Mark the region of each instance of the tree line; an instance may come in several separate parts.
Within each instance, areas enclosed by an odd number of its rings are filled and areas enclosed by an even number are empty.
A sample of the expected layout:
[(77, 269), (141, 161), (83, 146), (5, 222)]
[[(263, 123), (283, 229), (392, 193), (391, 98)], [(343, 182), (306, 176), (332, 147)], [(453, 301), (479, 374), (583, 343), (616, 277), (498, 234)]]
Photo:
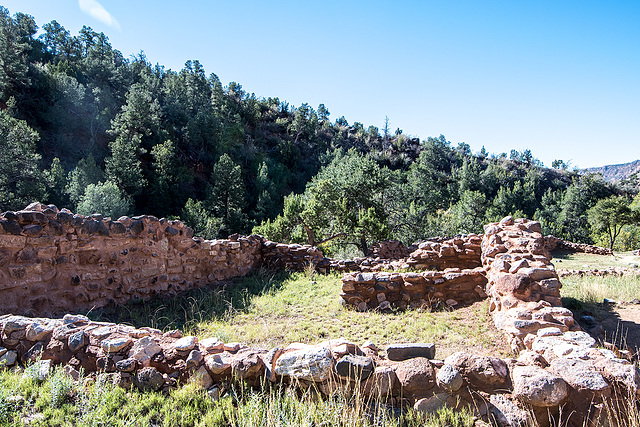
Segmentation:
[[(151, 64), (142, 53), (127, 59), (109, 43), (108, 37), (85, 26), (75, 36), (55, 21), (43, 25), (41, 35), (32, 16), (0, 10), (0, 210), (18, 209), (37, 199), (84, 214), (99, 212), (113, 217), (142, 213), (181, 218), (205, 237), (225, 237), (232, 233), (259, 233), (280, 241), (320, 244), (329, 252), (351, 247), (365, 252), (374, 240), (393, 238), (409, 243), (428, 237), (482, 231), (482, 225), (509, 214), (539, 219), (545, 232), (574, 241), (636, 247), (640, 238), (637, 226), (637, 182), (614, 186), (593, 175), (581, 175), (559, 160), (547, 169), (529, 151), (491, 154), (483, 150), (474, 154), (465, 142), (454, 146), (442, 135), (421, 140), (390, 129), (388, 118), (382, 129), (357, 122), (350, 124), (343, 116), (331, 121), (327, 106), (291, 105), (279, 99), (257, 97), (233, 81), (224, 87), (215, 73), (207, 75), (198, 60), (187, 61), (179, 72)], [(611, 206), (603, 208), (604, 199), (625, 206), (626, 213), (613, 222), (621, 229), (612, 231), (594, 209), (613, 217)]]

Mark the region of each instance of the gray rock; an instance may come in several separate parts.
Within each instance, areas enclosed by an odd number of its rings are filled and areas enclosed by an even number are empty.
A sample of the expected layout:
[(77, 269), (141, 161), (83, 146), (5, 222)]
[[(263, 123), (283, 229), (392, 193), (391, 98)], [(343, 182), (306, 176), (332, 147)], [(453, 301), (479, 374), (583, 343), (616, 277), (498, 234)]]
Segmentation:
[(124, 372), (132, 372), (136, 369), (137, 365), (137, 360), (133, 358), (129, 358), (122, 360), (118, 361), (115, 365), (118, 370)]
[(501, 427), (523, 427), (532, 425), (532, 421), (529, 412), (519, 407), (513, 402), (502, 395), (490, 395), (490, 414), (497, 425)]
[(22, 331), (26, 329), (32, 322), (32, 320), (21, 316), (11, 316), (1, 321), (4, 325), (3, 332), (7, 335), (18, 331)]
[(29, 378), (34, 380), (38, 382), (43, 382), (49, 377), (51, 370), (51, 360), (38, 360), (33, 364), (25, 369), (23, 374), (23, 378)]
[(574, 359), (558, 358), (550, 362), (550, 369), (556, 374), (560, 376), (570, 385), (575, 389), (586, 390), (602, 393), (607, 393), (610, 389), (609, 385), (601, 374), (597, 372), (592, 361), (587, 361), (579, 359)]
[(558, 336), (562, 335), (562, 331), (559, 328), (555, 327), (545, 327), (547, 328), (542, 328), (537, 331), (537, 337), (554, 336)]
[(287, 352), (281, 355), (276, 361), (274, 370), (276, 375), (287, 376), (294, 378), (318, 382), (322, 382), (330, 377), (332, 372), (333, 362), (332, 354), (329, 348), (323, 347), (308, 346), (302, 349)]
[(196, 337), (194, 336), (188, 336), (178, 339), (173, 345), (174, 349), (177, 351), (190, 351), (197, 345), (198, 341)]
[(559, 405), (566, 397), (568, 392), (566, 383), (562, 378), (536, 366), (517, 366), (513, 368), (513, 396), (535, 407), (554, 407)]
[(403, 361), (411, 358), (422, 357), (430, 359), (435, 359), (436, 349), (435, 344), (429, 343), (417, 343), (415, 344), (396, 344), (390, 345), (387, 349), (387, 356), (390, 360), (397, 361)]
[(186, 364), (189, 369), (197, 367), (202, 361), (203, 357), (199, 350), (192, 350), (189, 354), (186, 360)]
[(16, 362), (18, 355), (16, 351), (10, 350), (5, 352), (1, 357), (0, 355), (0, 367), (6, 367), (13, 366)]
[(162, 349), (153, 338), (148, 336), (142, 338), (135, 342), (133, 346), (129, 352), (129, 357), (135, 358), (139, 362), (144, 365), (148, 363), (153, 356), (162, 352)]
[(209, 388), (213, 385), (213, 381), (211, 377), (204, 366), (201, 366), (198, 370), (194, 372), (190, 379), (191, 382), (195, 382), (199, 387), (205, 390)]
[(458, 370), (453, 366), (449, 364), (444, 364), (440, 369), (437, 374), (437, 379), (440, 384), (449, 391), (454, 392), (460, 389), (464, 382), (462, 376)]
[(456, 368), (462, 375), (469, 385), (482, 391), (501, 390), (508, 388), (510, 380), (508, 367), (504, 361), (500, 359), (491, 357), (472, 355), (468, 353), (461, 352), (457, 352), (445, 359), (445, 364), (449, 364)]
[(232, 361), (230, 353), (217, 353), (219, 354), (209, 355), (205, 357), (205, 363), (210, 372), (216, 375), (220, 375), (226, 372), (231, 370), (231, 365)]
[(216, 338), (207, 338), (202, 340), (199, 344), (202, 349), (207, 353), (218, 353), (224, 351), (224, 343)]
[(26, 328), (26, 338), (31, 341), (38, 341), (42, 339), (47, 335), (51, 333), (55, 327), (54, 325), (49, 326), (51, 325), (35, 322)]
[(115, 353), (122, 350), (129, 345), (132, 341), (129, 337), (125, 337), (103, 340), (101, 344), (102, 348), (105, 353)]
[(156, 368), (152, 367), (145, 367), (137, 372), (135, 376), (134, 383), (138, 388), (144, 391), (153, 390), (153, 391), (158, 390), (162, 387), (164, 383), (164, 379), (162, 375)]
[(66, 314), (63, 318), (64, 325), (65, 324), (85, 324), (89, 322), (89, 321), (88, 317), (82, 315), (78, 315)]
[(85, 337), (84, 333), (81, 329), (80, 331), (76, 332), (69, 336), (68, 341), (68, 346), (71, 351), (75, 353), (76, 352), (85, 345)]
[(338, 361), (335, 366), (336, 373), (341, 376), (361, 381), (367, 379), (375, 371), (375, 365), (373, 361), (370, 357), (347, 354)]

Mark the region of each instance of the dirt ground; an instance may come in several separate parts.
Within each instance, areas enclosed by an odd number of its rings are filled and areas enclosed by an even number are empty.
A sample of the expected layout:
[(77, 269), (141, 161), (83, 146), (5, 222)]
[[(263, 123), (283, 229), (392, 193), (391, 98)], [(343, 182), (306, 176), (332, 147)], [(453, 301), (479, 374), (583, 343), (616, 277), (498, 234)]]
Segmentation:
[(598, 310), (596, 317), (605, 331), (605, 340), (616, 344), (619, 348), (633, 351), (636, 355), (640, 355), (640, 300), (637, 304), (633, 302), (608, 305), (602, 305)]

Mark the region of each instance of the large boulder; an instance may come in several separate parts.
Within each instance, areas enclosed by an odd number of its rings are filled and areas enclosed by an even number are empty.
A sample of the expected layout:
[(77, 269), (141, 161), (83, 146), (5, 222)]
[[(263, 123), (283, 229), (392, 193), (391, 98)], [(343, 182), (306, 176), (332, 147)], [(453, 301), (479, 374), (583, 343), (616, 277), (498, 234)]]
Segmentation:
[(517, 398), (521, 401), (536, 407), (554, 407), (560, 405), (562, 401), (566, 398), (568, 392), (566, 383), (562, 378), (537, 366), (517, 366), (512, 369), (513, 381), (513, 396)]
[(413, 397), (425, 397), (435, 384), (435, 370), (429, 359), (421, 357), (419, 358), (413, 358), (399, 363), (396, 367), (396, 375), (399, 381), (403, 395)]
[(510, 389), (510, 385), (509, 371), (505, 362), (500, 359), (491, 357), (474, 355), (463, 352), (457, 352), (450, 356), (445, 360), (445, 364), (452, 365), (463, 377), (471, 387), (484, 391), (505, 390)]
[(302, 380), (307, 380), (317, 382), (321, 382), (327, 380), (332, 375), (333, 362), (332, 353), (329, 348), (320, 346), (307, 346), (301, 349), (286, 352), (279, 357), (276, 361), (274, 371), (276, 375), (285, 376)]

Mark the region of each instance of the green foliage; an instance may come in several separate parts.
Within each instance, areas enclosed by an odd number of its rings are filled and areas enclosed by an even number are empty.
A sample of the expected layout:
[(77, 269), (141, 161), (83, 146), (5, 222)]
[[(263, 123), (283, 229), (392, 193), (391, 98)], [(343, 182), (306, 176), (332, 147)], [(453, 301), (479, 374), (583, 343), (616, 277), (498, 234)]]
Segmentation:
[(478, 191), (465, 190), (462, 194), (460, 199), (456, 204), (451, 207), (447, 213), (447, 218), (449, 218), (448, 231), (449, 235), (461, 233), (463, 234), (476, 233), (483, 234), (483, 227), (486, 222), (485, 217), (486, 206), (487, 202), (484, 194)]
[(84, 215), (89, 215), (97, 213), (116, 219), (129, 213), (131, 208), (131, 204), (126, 195), (121, 192), (116, 183), (109, 181), (102, 183), (90, 184), (86, 187), (84, 195), (81, 198), (77, 207), (77, 213)]
[[(573, 241), (586, 242), (603, 238), (587, 221), (587, 211), (601, 199), (614, 195), (633, 195), (638, 192), (637, 176), (616, 187), (572, 171), (560, 159), (548, 170), (527, 149), (493, 156), (483, 149), (475, 155), (465, 141), (453, 145), (442, 135), (419, 141), (398, 129), (393, 136), (387, 118), (382, 129), (355, 121), (351, 127), (343, 116), (330, 123), (330, 112), (323, 103), (315, 110), (306, 102), (296, 107), (276, 98), (259, 98), (234, 81), (224, 86), (215, 74), (207, 75), (198, 60), (187, 60), (181, 70), (173, 71), (150, 63), (143, 54), (128, 58), (112, 47), (107, 36), (84, 26), (75, 36), (56, 21), (45, 23), (40, 31), (32, 17), (0, 7), (0, 104), (7, 107), (0, 118), (2, 150), (0, 154), (0, 209), (19, 209), (33, 200), (76, 208), (89, 185), (107, 181), (114, 182), (135, 211), (167, 217), (184, 214), (208, 237), (247, 232), (252, 227), (273, 239), (318, 244), (326, 240), (336, 252), (343, 252), (347, 244), (365, 251), (373, 240), (391, 237), (410, 243), (428, 237), (480, 230), (480, 224), (510, 214), (540, 219), (544, 231)], [(636, 232), (628, 225), (619, 235), (630, 245)]]
[(240, 166), (234, 163), (232, 159), (227, 154), (223, 154), (219, 160), (214, 166), (211, 176), (211, 188), (207, 202), (216, 217), (221, 218), (222, 222), (219, 233), (226, 235), (230, 234), (234, 231), (240, 231), (245, 228), (246, 216), (243, 211), (245, 203), (245, 189)]
[(38, 133), (28, 126), (25, 121), (14, 118), (6, 111), (0, 111), (0, 210), (15, 209), (20, 209), (33, 201), (44, 200), (46, 192), (43, 173), (38, 167), (40, 156), (36, 151), (36, 143), (39, 138)]
[(73, 170), (69, 172), (67, 179), (67, 183), (65, 190), (70, 200), (77, 206), (85, 192), (86, 187), (90, 184), (96, 184), (103, 180), (103, 173), (102, 171), (91, 154), (86, 158), (81, 159)]
[(117, 138), (109, 144), (112, 155), (106, 159), (106, 175), (109, 180), (114, 182), (123, 190), (126, 195), (134, 197), (140, 194), (143, 190), (147, 183), (142, 173), (141, 161), (138, 156), (143, 152), (140, 147), (141, 141), (141, 135), (134, 134), (131, 140), (127, 140), (122, 137)]
[(67, 175), (59, 160), (56, 156), (53, 160), (49, 169), (43, 172), (49, 188), (49, 201), (59, 207), (68, 207), (68, 199), (66, 191), (67, 181)]
[(218, 238), (222, 227), (222, 219), (212, 216), (210, 212), (204, 206), (203, 201), (195, 201), (189, 197), (183, 209), (180, 216), (183, 221), (192, 228), (193, 228), (196, 235), (203, 237), (206, 239), (213, 239)]
[(615, 196), (599, 200), (594, 207), (590, 208), (587, 212), (589, 222), (596, 233), (606, 233), (609, 241), (609, 248), (613, 250), (617, 238), (625, 225), (629, 225), (638, 220), (629, 206), (629, 202), (626, 198), (619, 196)]

